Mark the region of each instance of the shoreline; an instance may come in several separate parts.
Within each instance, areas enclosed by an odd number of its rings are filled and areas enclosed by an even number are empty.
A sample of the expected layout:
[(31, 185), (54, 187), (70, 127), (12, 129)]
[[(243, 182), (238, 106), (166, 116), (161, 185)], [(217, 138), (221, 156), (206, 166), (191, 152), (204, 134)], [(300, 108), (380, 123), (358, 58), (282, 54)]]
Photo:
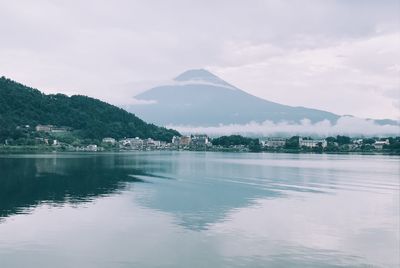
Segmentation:
[(2, 146), (0, 149), (0, 155), (9, 154), (39, 153), (107, 153), (111, 153), (144, 152), (160, 152), (164, 151), (177, 152), (209, 152), (232, 153), (253, 153), (288, 154), (316, 154), (325, 155), (323, 154), (332, 155), (400, 155), (400, 152), (387, 151), (383, 150), (375, 151), (338, 151), (334, 152), (328, 151), (324, 151), (320, 152), (288, 149), (276, 150), (263, 150), (259, 151), (239, 150), (234, 150), (230, 148), (225, 148), (214, 150), (210, 149), (206, 150), (177, 149), (179, 148), (169, 149), (163, 149), (141, 150), (118, 150), (120, 149), (110, 150), (111, 149), (93, 151), (73, 150), (64, 149), (44, 146)]

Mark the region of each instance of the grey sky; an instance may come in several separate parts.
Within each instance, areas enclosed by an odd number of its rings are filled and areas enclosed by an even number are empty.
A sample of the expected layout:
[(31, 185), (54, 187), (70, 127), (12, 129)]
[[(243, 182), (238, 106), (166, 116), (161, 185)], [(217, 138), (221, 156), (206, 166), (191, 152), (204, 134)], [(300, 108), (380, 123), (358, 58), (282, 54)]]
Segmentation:
[(237, 1), (233, 0), (209, 1), (101, 1), (6, 1), (0, 0), (0, 74), (47, 92), (62, 92), (66, 94), (86, 94), (120, 105), (131, 103), (131, 97), (153, 85), (169, 79), (190, 68), (206, 68), (238, 87), (260, 97), (285, 104), (323, 109), (340, 114), (351, 114), (362, 117), (400, 119), (400, 12), (399, 1), (332, 1), (328, 0), (286, 1)]

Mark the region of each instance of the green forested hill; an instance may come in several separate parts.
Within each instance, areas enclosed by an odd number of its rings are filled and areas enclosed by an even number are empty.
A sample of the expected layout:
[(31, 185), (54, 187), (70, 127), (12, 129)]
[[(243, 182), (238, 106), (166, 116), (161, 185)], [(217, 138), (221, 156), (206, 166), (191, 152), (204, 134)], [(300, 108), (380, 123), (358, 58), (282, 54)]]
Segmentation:
[(21, 84), (1, 76), (0, 81), (0, 142), (8, 138), (14, 138), (19, 135), (19, 126), (29, 125), (33, 127), (40, 124), (45, 124), (71, 127), (75, 136), (84, 139), (101, 139), (105, 137), (121, 138), (126, 137), (132, 137), (151, 138), (166, 141), (170, 141), (173, 135), (180, 135), (176, 131), (156, 126), (152, 124), (148, 124), (134, 115), (122, 109), (90, 97), (77, 95), (69, 97), (63, 94), (49, 95), (44, 94), (35, 89), (27, 87)]

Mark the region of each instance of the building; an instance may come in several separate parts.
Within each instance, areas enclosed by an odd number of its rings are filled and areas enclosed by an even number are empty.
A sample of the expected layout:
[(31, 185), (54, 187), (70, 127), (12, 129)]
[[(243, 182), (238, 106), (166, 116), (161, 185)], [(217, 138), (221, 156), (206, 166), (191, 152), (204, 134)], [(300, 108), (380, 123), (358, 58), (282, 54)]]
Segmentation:
[(64, 133), (70, 131), (70, 128), (66, 127), (57, 127), (53, 126), (50, 131), (53, 133)]
[(37, 125), (35, 128), (36, 131), (39, 132), (51, 132), (51, 131), (54, 126), (52, 125)]
[(98, 150), (98, 149), (97, 145), (91, 144), (86, 146), (86, 151), (93, 151), (94, 152)]
[(317, 140), (304, 140), (301, 138), (299, 138), (299, 147), (304, 147), (313, 148), (321, 146), (321, 147), (325, 148), (327, 145), (327, 141), (325, 139)]
[(390, 143), (388, 139), (384, 139), (386, 140), (376, 141), (375, 142), (373, 145), (375, 149), (382, 150), (384, 145), (390, 145)]
[(171, 140), (172, 145), (177, 146), (179, 146), (180, 142), (180, 137), (176, 136), (173, 136), (172, 141)]
[(182, 136), (180, 139), (179, 145), (182, 146), (189, 146), (191, 144), (192, 140), (193, 139), (189, 136)]
[(149, 149), (157, 148), (160, 147), (161, 142), (156, 140), (154, 140), (150, 138), (149, 138), (144, 141), (144, 146)]
[(120, 147), (121, 148), (123, 148), (135, 150), (139, 150), (143, 148), (145, 143), (144, 140), (143, 140), (138, 137), (134, 138), (126, 138), (122, 140), (119, 141)]
[(114, 138), (108, 137), (107, 138), (103, 138), (102, 142), (104, 143), (108, 143), (113, 145), (117, 142), (116, 141)]
[(362, 145), (363, 143), (363, 139), (355, 139), (354, 141), (353, 139), (353, 144)]
[(67, 132), (71, 130), (71, 128), (67, 127), (59, 127), (52, 125), (37, 125), (35, 128), (36, 131), (39, 132), (44, 132), (59, 133), (63, 133)]
[(140, 139), (139, 137), (135, 137), (135, 138), (128, 139), (129, 141), (130, 146), (132, 149), (139, 150), (143, 148), (144, 144), (144, 140)]
[(208, 136), (204, 134), (200, 134), (198, 135), (192, 135), (191, 137), (192, 145), (197, 146), (205, 146), (210, 144)]
[(284, 147), (286, 143), (286, 139), (284, 138), (268, 138), (264, 143), (263, 145), (267, 147), (271, 147), (275, 148), (280, 147)]

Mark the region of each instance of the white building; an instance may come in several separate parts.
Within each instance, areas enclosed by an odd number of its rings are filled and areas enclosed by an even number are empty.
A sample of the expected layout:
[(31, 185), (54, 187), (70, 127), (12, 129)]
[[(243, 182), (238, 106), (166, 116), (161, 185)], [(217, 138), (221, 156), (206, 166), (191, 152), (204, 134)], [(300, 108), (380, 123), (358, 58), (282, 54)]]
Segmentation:
[(299, 147), (305, 147), (312, 148), (322, 146), (324, 149), (327, 145), (327, 141), (325, 139), (317, 140), (304, 140), (301, 138), (299, 138)]
[(52, 125), (37, 125), (35, 128), (36, 131), (39, 132), (51, 132), (51, 131), (54, 126)]
[(277, 147), (281, 147), (285, 146), (286, 142), (286, 139), (284, 138), (268, 138), (264, 143), (263, 145), (268, 147), (272, 147), (276, 148)]
[(195, 135), (191, 135), (191, 141), (193, 145), (202, 146), (206, 145), (210, 145), (210, 142), (208, 136), (205, 134), (197, 134)]
[(71, 130), (69, 129), (71, 128), (65, 127), (52, 127), (51, 130), (52, 133), (65, 133)]
[[(68, 127), (59, 127), (52, 125), (37, 125), (35, 128), (36, 131), (39, 132), (46, 132), (59, 133), (63, 133), (68, 132), (72, 129)], [(28, 125), (27, 125), (28, 127), (30, 126)]]
[(373, 145), (375, 149), (377, 149), (382, 150), (384, 145), (389, 145), (390, 143), (388, 139), (385, 140), (377, 141), (373, 144)]
[(354, 141), (353, 139), (353, 144), (362, 145), (363, 143), (363, 139), (355, 139)]
[(142, 149), (144, 144), (144, 140), (143, 140), (138, 137), (134, 138), (126, 138), (122, 140), (119, 141), (120, 147), (124, 147), (128, 149), (133, 149), (135, 150)]
[(97, 145), (91, 144), (87, 146), (86, 145), (86, 150), (89, 151), (97, 151), (98, 149)]
[(116, 141), (115, 139), (110, 137), (105, 137), (107, 138), (103, 138), (102, 142), (104, 143), (108, 143), (113, 145), (117, 142)]
[(171, 143), (176, 146), (179, 146), (180, 142), (180, 137), (176, 136), (173, 136), (172, 141)]
[(147, 147), (159, 147), (161, 143), (160, 141), (154, 140), (150, 138), (149, 138), (145, 140), (144, 143)]
[(130, 146), (134, 149), (140, 149), (142, 148), (144, 144), (144, 140), (143, 140), (138, 137), (137, 137), (133, 139), (129, 139), (130, 143)]

